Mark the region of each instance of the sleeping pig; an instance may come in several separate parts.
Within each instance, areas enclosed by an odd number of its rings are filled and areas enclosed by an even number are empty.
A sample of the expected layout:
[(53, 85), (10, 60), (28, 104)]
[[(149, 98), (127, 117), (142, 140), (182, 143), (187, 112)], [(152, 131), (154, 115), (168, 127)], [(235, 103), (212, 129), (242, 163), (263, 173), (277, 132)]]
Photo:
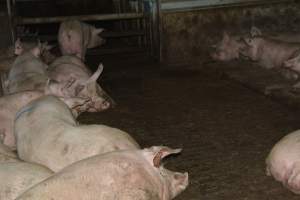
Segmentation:
[(90, 200), (94, 199), (109, 200), (170, 200), (174, 198), (188, 187), (188, 173), (173, 172), (163, 167), (160, 160), (169, 155), (179, 153), (181, 149), (173, 149), (163, 146), (155, 146), (150, 148), (141, 150), (133, 150), (117, 151), (91, 157), (77, 162), (65, 168), (51, 177), (31, 188), (15, 200), (63, 200), (67, 199), (78, 200)]
[(56, 97), (52, 96), (43, 96), (24, 107), (16, 114), (15, 123), (15, 134), (17, 142), (18, 156), (25, 161), (41, 164), (56, 172), (72, 163), (91, 156), (112, 151), (126, 149), (137, 149), (140, 147), (131, 136), (125, 132), (118, 129), (109, 127), (104, 125), (79, 125), (73, 116), (69, 108), (60, 100)]

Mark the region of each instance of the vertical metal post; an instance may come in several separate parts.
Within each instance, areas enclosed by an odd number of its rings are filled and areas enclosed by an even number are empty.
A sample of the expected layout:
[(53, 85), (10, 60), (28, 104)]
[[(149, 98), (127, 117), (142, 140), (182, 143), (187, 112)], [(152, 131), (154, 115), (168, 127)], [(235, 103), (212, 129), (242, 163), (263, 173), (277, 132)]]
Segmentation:
[(11, 0), (8, 0), (6, 1), (7, 5), (7, 12), (9, 20), (9, 25), (12, 43), (14, 43), (16, 39), (15, 32), (14, 20), (13, 17), (14, 17), (13, 15), (13, 11), (12, 6), (15, 6), (15, 0), (13, 0), (13, 5), (11, 4)]

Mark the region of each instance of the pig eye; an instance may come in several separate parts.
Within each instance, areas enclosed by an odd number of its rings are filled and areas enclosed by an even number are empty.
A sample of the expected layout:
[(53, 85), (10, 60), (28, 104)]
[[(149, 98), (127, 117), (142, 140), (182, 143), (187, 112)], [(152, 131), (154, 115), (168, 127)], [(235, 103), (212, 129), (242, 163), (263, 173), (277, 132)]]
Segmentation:
[(78, 85), (77, 87), (76, 85), (75, 91), (75, 95), (77, 95), (83, 90), (85, 86), (83, 85)]

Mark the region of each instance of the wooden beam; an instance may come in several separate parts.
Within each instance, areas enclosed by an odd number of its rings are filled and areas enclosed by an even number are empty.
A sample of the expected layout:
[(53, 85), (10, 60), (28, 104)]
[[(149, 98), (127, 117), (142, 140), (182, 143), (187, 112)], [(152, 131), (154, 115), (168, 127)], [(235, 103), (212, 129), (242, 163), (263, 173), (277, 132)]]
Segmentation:
[(17, 17), (15, 20), (15, 25), (36, 24), (55, 23), (59, 23), (66, 20), (72, 20), (91, 21), (99, 21), (118, 20), (137, 19), (145, 17), (143, 13), (119, 13), (117, 14), (104, 14), (88, 15), (68, 16), (45, 17)]

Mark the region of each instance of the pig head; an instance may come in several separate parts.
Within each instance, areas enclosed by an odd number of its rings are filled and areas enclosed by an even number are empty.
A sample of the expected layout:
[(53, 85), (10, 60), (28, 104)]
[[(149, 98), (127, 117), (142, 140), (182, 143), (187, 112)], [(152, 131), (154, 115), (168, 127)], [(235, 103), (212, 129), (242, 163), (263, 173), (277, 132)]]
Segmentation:
[(73, 96), (83, 98), (90, 98), (89, 109), (88, 107), (87, 112), (97, 112), (105, 110), (114, 105), (114, 101), (112, 99), (100, 86), (97, 82), (97, 80), (100, 76), (103, 70), (103, 66), (101, 63), (96, 71), (93, 75), (89, 70), (83, 63), (81, 60), (73, 56), (64, 56), (59, 58), (51, 65), (49, 73), (50, 77), (51, 78), (61, 83), (65, 83), (66, 87), (65, 88), (66, 94), (65, 92), (64, 96)]
[(300, 131), (298, 130), (287, 135), (275, 144), (271, 151), (266, 159), (266, 171), (267, 175), (272, 176), (276, 180), (280, 182), (287, 188), (296, 194), (300, 194), (300, 157), (299, 153), (300, 149)]
[(230, 36), (227, 32), (223, 32), (223, 37), (221, 41), (211, 47), (214, 49), (211, 55), (212, 58), (217, 61), (228, 61), (236, 59), (239, 59), (239, 52), (241, 48), (242, 48), (244, 44), (241, 41), (239, 36)]

